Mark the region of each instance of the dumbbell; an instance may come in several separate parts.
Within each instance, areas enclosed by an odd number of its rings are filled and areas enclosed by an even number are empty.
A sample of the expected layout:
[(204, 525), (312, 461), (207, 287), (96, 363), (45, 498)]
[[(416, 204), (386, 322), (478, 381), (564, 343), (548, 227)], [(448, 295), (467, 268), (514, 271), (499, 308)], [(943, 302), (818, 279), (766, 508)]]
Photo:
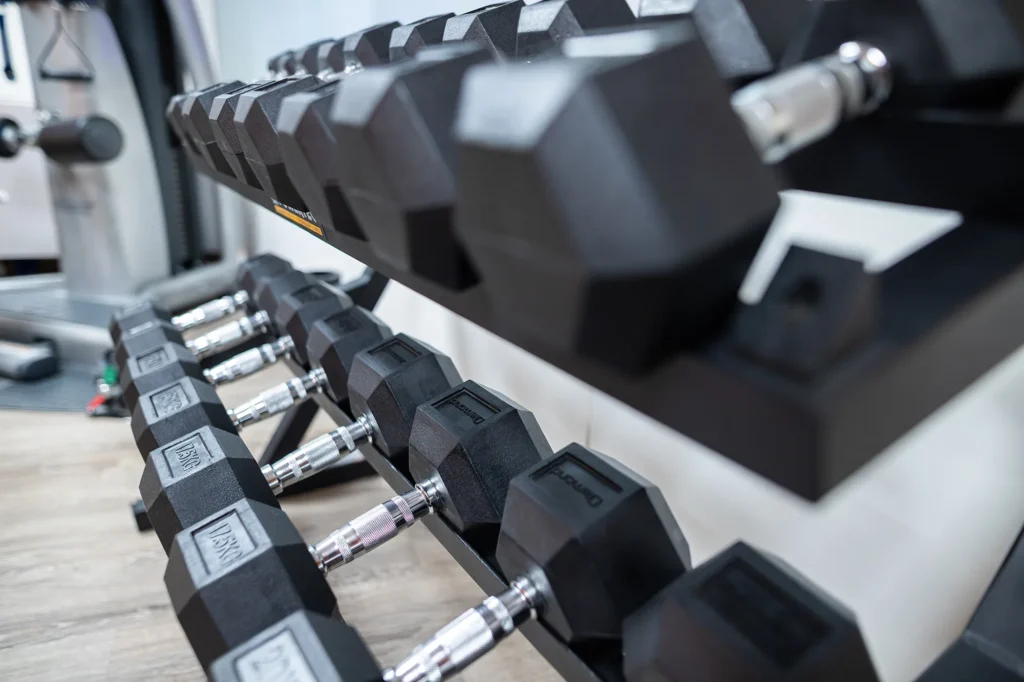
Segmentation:
[(306, 545), (286, 514), (279, 508), (249, 499), (243, 499), (210, 515), (184, 530), (175, 537), (169, 556), (164, 579), (172, 605), (184, 632), (204, 670), (216, 659), (297, 611), (305, 610), (327, 617), (339, 617), (334, 594), (310, 557)]
[(377, 662), (356, 630), (339, 619), (328, 618), (306, 609), (292, 614), (232, 649), (213, 662), (208, 671), (211, 682), (246, 682), (278, 680), (300, 682), (380, 682), (380, 672)]
[[(831, 682), (875, 682), (879, 679), (865, 642), (852, 613), (789, 566), (740, 542), (674, 581), (649, 602), (626, 619), (623, 632), (624, 671), (627, 682), (759, 682), (827, 680)], [(969, 679), (995, 679), (980, 675)]]
[(319, 76), (327, 81), (313, 89), (286, 97), (282, 103), (276, 122), (277, 143), (288, 176), (310, 212), (328, 229), (328, 235), (338, 232), (360, 240), (365, 239), (362, 229), (353, 216), (347, 199), (336, 183), (334, 141), (327, 122), (327, 114), (343, 78), (368, 66), (387, 61), (391, 33), (399, 24), (389, 23), (369, 28), (339, 39), (320, 43), (317, 59)]
[[(188, 364), (181, 365), (174, 363), (159, 366), (153, 371), (150, 366), (129, 362), (134, 367), (141, 367), (138, 373), (129, 370), (130, 379), (138, 396), (132, 412), (132, 427), (140, 452), (144, 457), (153, 450), (203, 426), (211, 426), (237, 432), (234, 416), (227, 412), (204, 374), (202, 380), (187, 371)], [(332, 318), (334, 313), (345, 314), (351, 310), (352, 302), (346, 295), (308, 276), (305, 285), (281, 297), (275, 313), (276, 322), (294, 343), (291, 351), (299, 362), (305, 363), (306, 340), (315, 321)], [(166, 384), (179, 371), (186, 375), (182, 378)], [(144, 388), (150, 388), (154, 385), (158, 387), (142, 393)]]
[(370, 312), (358, 307), (353, 307), (316, 321), (312, 326), (305, 350), (311, 372), (289, 380), (262, 392), (257, 396), (233, 409), (230, 414), (235, 428), (239, 430), (279, 413), (321, 391), (345, 409), (347, 405), (347, 386), (349, 374), (356, 353), (392, 336), (391, 330)]
[(1022, 583), (1024, 583), (1024, 533), (1020, 533), (1016, 539), (964, 631), (922, 675), (917, 682), (972, 682), (979, 679), (988, 682), (1021, 682), (1024, 678), (1024, 639), (1021, 632)]
[(622, 641), (623, 620), (690, 568), (689, 547), (658, 489), (624, 466), (574, 443), (512, 479), (497, 541), (496, 560), (501, 571), (509, 580), (509, 589), (488, 598), (445, 627), (395, 667), (384, 672), (383, 679), (404, 682), (447, 679), (460, 672), (527, 621), (538, 618), (567, 645), (615, 647)]
[[(503, 396), (469, 380), (429, 402), (418, 406), (410, 430), (406, 422), (400, 427), (407, 444), (408, 470), (415, 483), (410, 491), (394, 497), (353, 519), (310, 547), (310, 553), (323, 573), (347, 564), (387, 542), (427, 514), (437, 514), (446, 520), (461, 536), (483, 555), (492, 554), (511, 479), (553, 453), (533, 414)], [(301, 450), (262, 469), (274, 490), (327, 466)], [(372, 420), (377, 412), (365, 413)], [(385, 453), (395, 459), (397, 453)]]
[(236, 273), (235, 281), (239, 288), (236, 292), (207, 302), (197, 307), (173, 317), (166, 311), (150, 303), (145, 303), (118, 313), (112, 319), (108, 329), (112, 339), (116, 344), (125, 332), (147, 322), (159, 320), (168, 322), (181, 331), (217, 321), (248, 305), (252, 299), (252, 293), (256, 285), (263, 280), (277, 276), (293, 269), (289, 262), (271, 254), (262, 254), (247, 260), (240, 264)]
[[(326, 68), (322, 76), (342, 80), (285, 99), (277, 123), (279, 146), (288, 174), (313, 215), (328, 225), (328, 235), (336, 233), (360, 240), (380, 240), (360, 225), (373, 225), (377, 233), (377, 217), (390, 217), (389, 222), (401, 221), (400, 209), (387, 205), (374, 213), (377, 202), (390, 200), (378, 186), (396, 178), (401, 186), (396, 192), (407, 195), (421, 189), (417, 208), (427, 205), (449, 185), (448, 159), (431, 155), (430, 140), (445, 124), (428, 116), (423, 133), (429, 141), (418, 143), (418, 129), (410, 128), (407, 114), (399, 121), (374, 121), (387, 131), (386, 136), (364, 143), (375, 148), (361, 151), (362, 158), (379, 154), (401, 158), (402, 167), (383, 177), (378, 162), (361, 174), (377, 181), (369, 183), (377, 195), (363, 198), (360, 186), (342, 187), (338, 165), (341, 158), (348, 168), (361, 165), (345, 159), (357, 149), (337, 150), (329, 114), (338, 94), (348, 89), (351, 76), (371, 66), (406, 61), (426, 46), (448, 41), (479, 44), (495, 56), (515, 57), (515, 30), (522, 1), (487, 7), (460, 16), (446, 15), (431, 17), (409, 25), (384, 24), (347, 36), (322, 52)], [(441, 254), (428, 270), (434, 279), (453, 283), (453, 288), (464, 288), (477, 280), (463, 259), (454, 262), (448, 256), (451, 241), (445, 206), (439, 203), (436, 211), (418, 210), (410, 220), (424, 227), (416, 233), (415, 243), (396, 254), (381, 249), (392, 263), (405, 257), (405, 250), (430, 261), (432, 252)], [(418, 100), (433, 103), (433, 95), (437, 95), (443, 120), (452, 88), (447, 86), (415, 93)], [(377, 110), (401, 108), (402, 104), (377, 102), (356, 95), (358, 115), (369, 116)], [(352, 202), (362, 202), (362, 215), (353, 215)], [(408, 142), (416, 143), (416, 148), (405, 149)], [(401, 143), (392, 141), (398, 135)]]
[[(780, 184), (772, 170), (765, 167), (730, 105), (730, 92), (693, 27), (680, 22), (654, 28), (572, 39), (562, 47), (569, 54), (588, 55), (522, 64), (480, 65), (465, 76), (455, 129), (458, 172), (454, 228), (477, 272), (487, 272), (485, 289), (506, 336), (589, 358), (627, 372), (645, 372), (683, 345), (698, 345), (728, 321), (745, 272), (778, 208)], [(664, 88), (665, 83), (686, 83), (686, 88)]]
[(291, 482), (326, 468), (363, 442), (371, 441), (400, 467), (404, 468), (413, 421), (420, 404), (432, 401), (459, 383), (460, 378), (449, 357), (401, 333), (354, 355), (347, 392), (357, 421), (307, 443), (274, 466), (261, 469), (235, 433), (207, 426), (145, 454), (145, 468), (138, 488), (146, 511), (156, 534), (167, 551), (176, 533), (202, 518), (245, 497), (269, 504)]
[(34, 129), (26, 130), (10, 118), (0, 117), (0, 158), (13, 158), (24, 147), (35, 147), (56, 163), (64, 164), (87, 163), (101, 163), (111, 161), (119, 155), (123, 146), (123, 136), (119, 127), (111, 119), (98, 115), (87, 115), (68, 119), (56, 118)]

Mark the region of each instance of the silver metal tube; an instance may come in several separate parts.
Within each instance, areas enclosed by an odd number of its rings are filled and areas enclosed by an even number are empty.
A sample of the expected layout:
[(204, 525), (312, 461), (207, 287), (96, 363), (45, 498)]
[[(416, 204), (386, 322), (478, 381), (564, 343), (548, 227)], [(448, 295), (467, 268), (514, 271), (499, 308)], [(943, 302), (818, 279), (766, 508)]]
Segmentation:
[(524, 622), (535, 617), (542, 603), (541, 593), (529, 578), (522, 576), (512, 581), (509, 588), (497, 596), (489, 597), (476, 607), (467, 611), (439, 631), (428, 641), (414, 650), (412, 654), (396, 666), (383, 673), (384, 682), (440, 682), (459, 673), (507, 637)]
[(284, 336), (274, 341), (243, 352), (215, 366), (204, 371), (204, 375), (211, 384), (218, 386), (249, 376), (274, 363), (279, 359), (294, 350), (294, 343), (290, 336)]
[(753, 83), (737, 91), (732, 98), (732, 107), (744, 124), (751, 139), (762, 155), (764, 161), (774, 163), (826, 136), (845, 120), (870, 113), (888, 98), (892, 85), (891, 69), (884, 53), (866, 43), (850, 42), (842, 45), (836, 53), (795, 67)]
[(268, 329), (270, 324), (270, 315), (264, 311), (260, 311), (255, 314), (220, 326), (201, 336), (185, 343), (187, 347), (200, 359), (207, 357), (219, 351), (230, 348)]
[(312, 440), (277, 461), (262, 467), (265, 479), (275, 494), (280, 494), (287, 486), (312, 475), (340, 461), (360, 444), (371, 440), (372, 434), (368, 420), (363, 416), (351, 424), (337, 429)]
[(220, 297), (212, 300), (172, 318), (172, 323), (181, 330), (185, 330), (217, 321), (231, 314), (245, 306), (249, 300), (249, 294), (243, 289), (234, 294)]
[(321, 368), (317, 368), (307, 374), (290, 380), (262, 392), (255, 398), (228, 412), (236, 429), (240, 430), (250, 424), (258, 422), (270, 416), (281, 413), (296, 403), (306, 399), (312, 393), (320, 392), (326, 383), (326, 375)]

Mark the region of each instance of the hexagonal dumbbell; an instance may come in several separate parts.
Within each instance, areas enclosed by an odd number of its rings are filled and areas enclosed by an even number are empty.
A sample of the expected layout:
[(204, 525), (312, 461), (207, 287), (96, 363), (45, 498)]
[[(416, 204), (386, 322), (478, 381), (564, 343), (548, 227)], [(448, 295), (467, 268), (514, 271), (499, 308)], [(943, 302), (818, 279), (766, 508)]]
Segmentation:
[[(455, 229), (478, 272), (487, 273), (484, 285), (506, 335), (630, 372), (644, 372), (683, 348), (697, 346), (722, 329), (735, 308), (740, 284), (779, 205), (777, 175), (765, 166), (732, 107), (729, 93), (703, 43), (690, 25), (679, 23), (652, 29), (578, 38), (564, 49), (587, 56), (526, 64), (478, 66), (466, 75), (455, 133), (459, 147)], [(637, 82), (671, 77), (688, 83), (687, 88), (635, 88)]]
[(313, 394), (323, 391), (342, 406), (347, 405), (347, 387), (349, 371), (356, 353), (392, 336), (390, 329), (370, 312), (358, 307), (353, 307), (313, 323), (306, 349), (307, 358), (313, 369), (307, 374), (289, 380), (262, 393), (231, 411), (231, 418), (235, 428), (240, 429), (283, 411)]
[(827, 680), (838, 682), (875, 682), (879, 679), (854, 615), (788, 566), (740, 542), (672, 583), (642, 608), (630, 615), (624, 626), (624, 670), (628, 682), (712, 682), (726, 679), (736, 682)]
[(454, 12), (425, 18), (418, 21), (394, 28), (391, 34), (389, 45), (389, 57), (391, 63), (397, 63), (412, 58), (424, 47), (438, 44), (442, 42), (447, 21), (454, 16)]
[(452, 209), (456, 194), (454, 174), (455, 146), (450, 133), (455, 119), (463, 77), (472, 66), (493, 60), (489, 51), (473, 43), (426, 48), (413, 60), (369, 70), (349, 78), (334, 100), (330, 118), (336, 142), (338, 178), (358, 222), (375, 228), (366, 233), (373, 251), (386, 263), (451, 289), (465, 289), (479, 280), (452, 228)]
[(424, 515), (435, 513), (444, 518), (484, 556), (493, 552), (510, 482), (514, 477), (551, 455), (551, 449), (532, 413), (497, 393), (469, 380), (418, 408), (408, 438), (409, 472), (415, 483), (412, 490), (380, 504), (341, 527), (311, 547), (311, 554), (324, 572), (349, 563), (395, 537)]
[(623, 619), (690, 568), (689, 549), (659, 490), (626, 467), (574, 443), (516, 477), (510, 484), (497, 546), (497, 561), (502, 573), (510, 578), (510, 587), (463, 614), (384, 675), (384, 679), (405, 682), (420, 679), (445, 680), (460, 672), (526, 621), (538, 618), (566, 644), (614, 647), (622, 638)]
[(376, 661), (356, 630), (338, 619), (328, 618), (306, 609), (294, 613), (271, 626), (217, 659), (208, 670), (209, 679), (214, 682), (253, 682), (257, 680), (291, 680), (309, 682), (379, 682), (381, 674)]
[(355, 354), (348, 375), (347, 393), (355, 421), (311, 440), (279, 460), (263, 467), (265, 479), (276, 493), (283, 491), (285, 487), (319, 472), (338, 462), (364, 442), (371, 442), (397, 466), (406, 468), (410, 434), (417, 409), (459, 383), (460, 378), (450, 358), (424, 343), (403, 334), (399, 334)]
[(347, 75), (367, 67), (387, 62), (389, 58), (389, 47), (392, 31), (401, 25), (397, 22), (388, 22), (369, 27), (343, 37), (321, 51), (321, 60), (325, 68), (339, 75)]
[(519, 16), (524, 4), (522, 0), (491, 5), (477, 10), (453, 17), (447, 21), (443, 37), (443, 42), (473, 42), (481, 45), (490, 51), (496, 59), (514, 58), (516, 53), (516, 45)]
[(236, 274), (236, 284), (240, 287), (234, 293), (214, 299), (176, 316), (172, 316), (165, 310), (151, 303), (143, 303), (124, 310), (113, 316), (109, 325), (109, 331), (114, 344), (118, 343), (123, 335), (138, 326), (148, 322), (159, 321), (168, 322), (178, 330), (182, 331), (214, 322), (249, 304), (255, 286), (260, 282), (292, 270), (292, 266), (285, 260), (271, 254), (261, 254), (240, 264)]
[(284, 511), (247, 499), (219, 511), (187, 528), (177, 535), (172, 545), (164, 578), (171, 601), (180, 623), (202, 667), (206, 670), (214, 660), (298, 610), (307, 610), (326, 616), (338, 616), (337, 604), (331, 590), (310, 559), (306, 545)]
[(276, 121), (284, 98), (295, 93), (308, 91), (323, 83), (316, 76), (299, 76), (294, 78), (264, 84), (240, 94), (235, 110), (234, 121), (239, 143), (243, 153), (264, 192), (275, 201), (300, 211), (307, 211), (306, 207), (287, 174), (277, 141)]
[(204, 381), (187, 377), (148, 393), (141, 394), (133, 411), (131, 421), (132, 432), (143, 459), (153, 451), (175, 441), (191, 432), (204, 427), (212, 427), (231, 432), (236, 432), (230, 416), (217, 396), (214, 388)]
[(244, 499), (248, 499), (273, 507), (278, 506), (275, 496), (265, 481), (259, 465), (244, 443), (235, 433), (205, 425), (147, 453), (145, 466), (139, 485), (139, 492), (149, 520), (164, 549), (169, 552), (176, 534), (201, 520)]
[(571, 37), (577, 37), (596, 31), (631, 26), (636, 18), (628, 3), (623, 0), (545, 0), (522, 8), (518, 19), (515, 56), (519, 60), (526, 60), (549, 51), (558, 44)]
[(201, 382), (206, 380), (199, 360), (184, 345), (169, 342), (142, 354), (128, 358), (118, 377), (123, 399), (129, 410), (133, 410), (138, 403), (141, 395), (157, 390), (184, 378), (191, 378)]
[(289, 455), (262, 470), (236, 435), (214, 428), (206, 427), (190, 433), (148, 454), (140, 491), (150, 522), (166, 549), (176, 533), (187, 526), (245, 497), (269, 504), (289, 484), (326, 468), (363, 442), (372, 440), (377, 447), (404, 468), (409, 437), (417, 407), (445, 392), (461, 381), (450, 359), (427, 345), (401, 334), (359, 353), (355, 357), (349, 381), (357, 421), (311, 441)]
[(214, 100), (217, 96), (238, 90), (246, 85), (240, 81), (233, 81), (208, 87), (190, 94), (182, 102), (183, 130), (193, 142), (200, 153), (214, 171), (230, 176), (234, 173), (223, 152), (218, 146), (211, 127), (209, 114)]

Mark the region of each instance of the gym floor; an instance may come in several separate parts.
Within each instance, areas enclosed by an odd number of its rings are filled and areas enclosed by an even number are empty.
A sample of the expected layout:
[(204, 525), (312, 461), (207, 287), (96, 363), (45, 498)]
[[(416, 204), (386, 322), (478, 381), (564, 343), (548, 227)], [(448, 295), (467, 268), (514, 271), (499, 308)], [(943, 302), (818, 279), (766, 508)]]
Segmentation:
[[(0, 411), (0, 477), (5, 489), (0, 495), (0, 679), (67, 680), (200, 680), (204, 677), (176, 620), (162, 581), (166, 558), (154, 534), (137, 532), (128, 504), (137, 497), (142, 465), (126, 419), (91, 419), (81, 414)], [(417, 644), (484, 596), (482, 592), (420, 524), (352, 566), (333, 572), (329, 578), (344, 618), (358, 629), (382, 665), (395, 663)], [(283, 506), (307, 541), (318, 539), (360, 512), (394, 494), (380, 479), (367, 479), (283, 500)], [(518, 633), (464, 674), (464, 681), (552, 680), (561, 679)], [(276, 367), (219, 391), (228, 406), (288, 377), (284, 368)], [(246, 429), (245, 440), (254, 452), (260, 452), (273, 431), (274, 420)], [(321, 416), (309, 432), (314, 435), (328, 431), (332, 422)]]

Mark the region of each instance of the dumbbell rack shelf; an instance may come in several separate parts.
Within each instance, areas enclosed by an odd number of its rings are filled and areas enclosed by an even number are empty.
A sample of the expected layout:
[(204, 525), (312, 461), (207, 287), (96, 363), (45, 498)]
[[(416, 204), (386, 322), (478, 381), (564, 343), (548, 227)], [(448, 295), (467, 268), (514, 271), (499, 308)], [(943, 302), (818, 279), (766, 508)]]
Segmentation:
[[(553, 634), (540, 621), (534, 620), (522, 625), (519, 630), (553, 668), (569, 682), (624, 682), (621, 655), (611, 646), (585, 660)], [(486, 594), (497, 594), (508, 587), (493, 563), (475, 550), (441, 517), (432, 514), (423, 517), (420, 521)], [(412, 490), (412, 482), (379, 451), (373, 445), (365, 444), (359, 447), (359, 451), (373, 470), (398, 494)], [(318, 394), (312, 399), (339, 427), (353, 423), (354, 418), (324, 394)], [(286, 364), (298, 375), (306, 372), (302, 366), (290, 359), (285, 359)], [(473, 604), (466, 604), (467, 609)]]
[[(202, 158), (187, 150), (194, 167), (248, 199), (286, 219), (361, 262), (602, 391), (807, 499), (817, 500), (1024, 343), (1024, 318), (1016, 313), (1024, 307), (1024, 231), (1007, 223), (965, 218), (964, 224), (874, 277), (877, 293), (875, 329), (839, 361), (832, 363), (808, 378), (737, 351), (730, 328), (701, 349), (679, 354), (647, 374), (631, 376), (580, 357), (510, 335), (500, 324), (479, 286), (458, 293), (396, 268), (378, 258), (365, 242), (333, 232), (232, 177), (211, 170)], [(760, 336), (771, 335), (786, 321), (783, 309), (757, 321)], [(821, 344), (833, 343), (834, 328), (843, 328), (843, 309), (839, 308), (833, 327), (822, 330)], [(820, 277), (822, 273), (795, 273), (795, 277)], [(743, 305), (740, 314), (749, 314), (755, 308)]]

